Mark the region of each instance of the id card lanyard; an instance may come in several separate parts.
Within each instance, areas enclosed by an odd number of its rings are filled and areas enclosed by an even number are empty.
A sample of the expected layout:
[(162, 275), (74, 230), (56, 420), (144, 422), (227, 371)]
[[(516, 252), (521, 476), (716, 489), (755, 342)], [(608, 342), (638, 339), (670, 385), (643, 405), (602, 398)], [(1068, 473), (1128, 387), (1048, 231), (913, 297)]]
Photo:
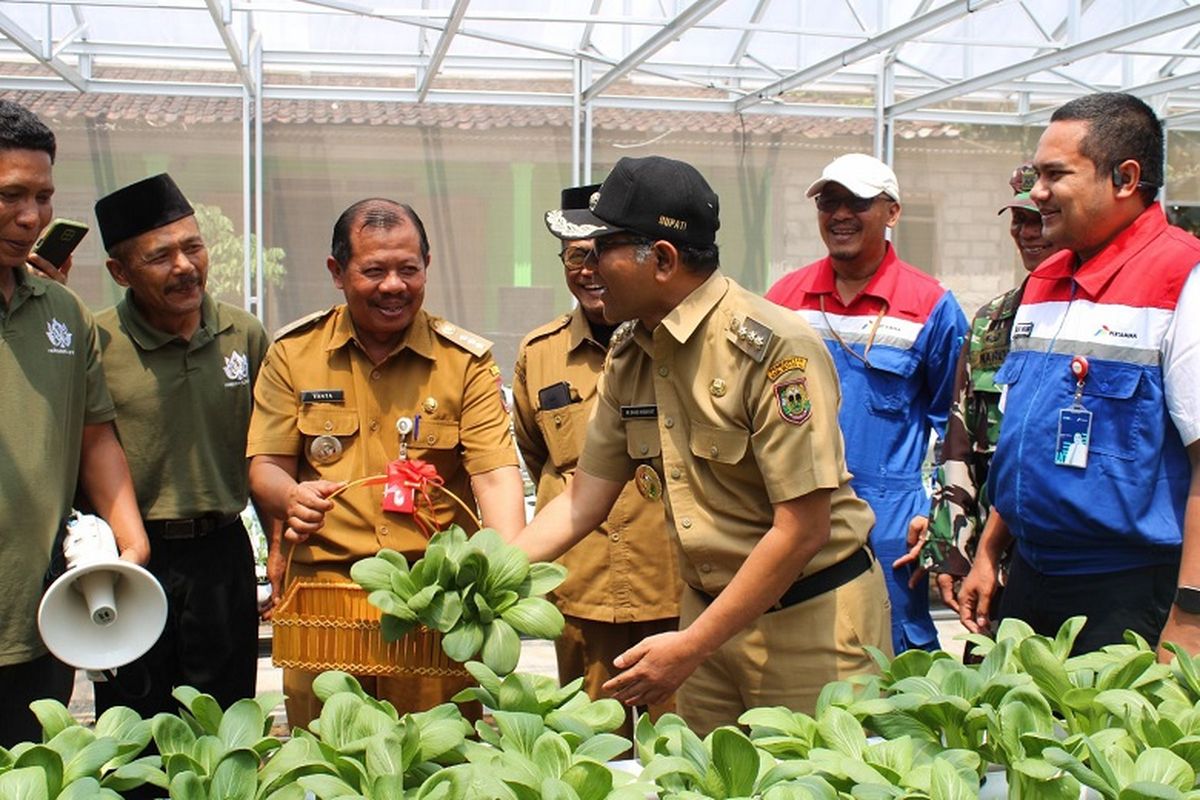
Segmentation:
[(1071, 406), (1059, 410), (1058, 430), (1054, 460), (1055, 465), (1082, 469), (1086, 468), (1092, 421), (1092, 412), (1086, 409), (1082, 403), (1083, 390), (1089, 369), (1087, 358), (1079, 354), (1070, 361), (1070, 372), (1076, 380), (1075, 394)]
[(869, 353), (874, 342), (879, 326), (889, 307), (886, 300), (881, 300), (882, 304), (870, 328), (867, 340), (862, 354), (857, 353), (843, 338), (831, 322), (825, 310), (825, 295), (819, 295), (819, 310), (826, 325), (837, 342), (846, 353), (859, 361), (869, 369), (873, 368), (869, 360)]
[(414, 441), (419, 431), (420, 415), (411, 417), (401, 417), (397, 420), (396, 428), (399, 439), (399, 458), (387, 465), (387, 479), (383, 495), (383, 510), (409, 514), (414, 514), (417, 496), (424, 485), (418, 470), (412, 470), (412, 463), (408, 458), (408, 451), (410, 436)]

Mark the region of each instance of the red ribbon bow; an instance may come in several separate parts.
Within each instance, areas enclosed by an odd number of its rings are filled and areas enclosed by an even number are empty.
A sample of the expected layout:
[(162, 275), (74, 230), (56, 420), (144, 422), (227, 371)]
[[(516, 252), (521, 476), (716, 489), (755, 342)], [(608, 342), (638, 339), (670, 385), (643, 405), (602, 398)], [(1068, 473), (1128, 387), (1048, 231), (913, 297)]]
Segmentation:
[[(433, 519), (433, 502), (430, 494), (432, 488), (442, 486), (444, 482), (433, 465), (423, 460), (395, 460), (388, 464), (386, 484), (383, 497), (383, 508), (388, 511), (411, 514), (414, 522), (426, 539), (430, 538), (436, 525)], [(418, 510), (418, 498), (421, 506)]]
[(418, 459), (395, 461), (389, 464), (389, 480), (399, 479), (407, 486), (424, 492), (428, 486), (441, 486), (444, 482), (433, 464)]

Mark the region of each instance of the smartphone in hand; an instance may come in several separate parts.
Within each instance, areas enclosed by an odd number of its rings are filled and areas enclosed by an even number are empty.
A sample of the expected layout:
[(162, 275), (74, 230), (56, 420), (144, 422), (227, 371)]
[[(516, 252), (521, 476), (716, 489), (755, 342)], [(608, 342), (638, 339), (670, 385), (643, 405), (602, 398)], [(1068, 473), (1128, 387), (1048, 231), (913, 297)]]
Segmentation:
[(62, 218), (56, 218), (45, 229), (33, 248), (33, 253), (47, 260), (56, 268), (61, 267), (90, 229), (86, 224)]

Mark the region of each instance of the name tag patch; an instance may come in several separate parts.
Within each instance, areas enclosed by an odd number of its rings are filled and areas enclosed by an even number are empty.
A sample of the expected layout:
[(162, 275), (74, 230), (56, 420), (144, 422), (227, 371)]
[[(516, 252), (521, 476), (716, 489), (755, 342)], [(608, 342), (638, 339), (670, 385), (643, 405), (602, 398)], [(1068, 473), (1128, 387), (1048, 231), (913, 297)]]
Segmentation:
[(344, 403), (344, 391), (339, 389), (324, 389), (322, 390), (309, 390), (301, 391), (300, 396), (300, 400), (302, 404), (332, 403)]
[(619, 408), (622, 420), (635, 419), (657, 419), (657, 405), (653, 404), (647, 405), (623, 405)]

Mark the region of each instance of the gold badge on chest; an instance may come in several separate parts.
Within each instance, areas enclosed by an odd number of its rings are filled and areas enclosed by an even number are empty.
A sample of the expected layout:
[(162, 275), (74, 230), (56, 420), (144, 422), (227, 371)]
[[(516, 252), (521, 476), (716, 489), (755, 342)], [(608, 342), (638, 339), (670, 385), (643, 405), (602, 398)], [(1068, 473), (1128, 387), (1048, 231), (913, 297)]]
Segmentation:
[(645, 498), (652, 501), (658, 500), (662, 497), (663, 487), (661, 479), (653, 467), (647, 464), (640, 464), (635, 471), (634, 481), (638, 491)]

